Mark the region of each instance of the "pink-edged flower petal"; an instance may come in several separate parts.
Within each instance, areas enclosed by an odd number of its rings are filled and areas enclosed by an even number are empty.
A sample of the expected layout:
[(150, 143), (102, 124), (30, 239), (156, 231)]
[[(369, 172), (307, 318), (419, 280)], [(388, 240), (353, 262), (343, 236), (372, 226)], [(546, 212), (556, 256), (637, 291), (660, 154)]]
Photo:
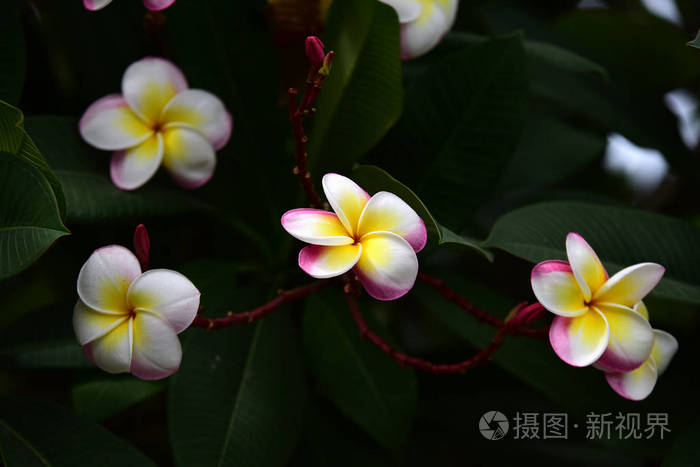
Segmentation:
[(418, 261), (412, 246), (402, 237), (391, 232), (372, 232), (359, 239), (362, 246), (362, 254), (354, 270), (368, 294), (379, 300), (394, 300), (406, 294), (414, 285), (418, 270)]
[(158, 169), (161, 163), (163, 157), (164, 145), (161, 133), (155, 133), (145, 141), (136, 146), (126, 150), (118, 151), (114, 153), (111, 160), (110, 173), (113, 183), (119, 188), (123, 190), (132, 190), (141, 186), (151, 179)]
[(227, 111), (220, 99), (209, 92), (197, 89), (189, 89), (181, 92), (172, 98), (165, 106), (160, 117), (161, 124), (166, 128), (173, 126), (185, 126), (196, 130), (206, 137), (215, 150), (219, 150), (229, 141), (232, 132), (233, 122), (231, 114)]
[(339, 276), (350, 270), (359, 260), (363, 247), (359, 244), (351, 244), (353, 245), (331, 246), (312, 245), (304, 248), (299, 253), (298, 260), (300, 268), (313, 277), (322, 279)]
[(84, 6), (87, 9), (91, 11), (96, 11), (101, 9), (108, 5), (113, 0), (83, 0)]
[(656, 285), (662, 277), (665, 271), (663, 266), (653, 263), (641, 263), (626, 268), (613, 275), (594, 295), (594, 301), (598, 303), (602, 302), (613, 303), (626, 306), (631, 308), (644, 298)]
[(572, 317), (584, 314), (588, 309), (579, 286), (569, 264), (563, 261), (551, 260), (539, 263), (533, 269), (531, 275), (531, 285), (536, 298), (547, 310), (560, 316)]
[(216, 164), (216, 158), (215, 153), (211, 145), (204, 137), (194, 130), (182, 127), (178, 128), (171, 128), (164, 131), (164, 150), (163, 163), (178, 184), (187, 189), (195, 189), (207, 183), (213, 175)]
[(379, 192), (372, 196), (365, 206), (358, 223), (358, 236), (362, 236), (372, 232), (381, 231), (388, 231), (402, 236), (413, 248), (415, 252), (422, 250), (427, 241), (427, 233), (424, 222), (410, 206), (396, 195), (388, 192)]
[(322, 179), (322, 184), (324, 191), (329, 203), (345, 228), (350, 235), (354, 235), (357, 231), (358, 222), (365, 207), (370, 198), (369, 194), (362, 189), (353, 181), (348, 178), (338, 174), (332, 173), (328, 173)]
[(181, 71), (170, 61), (155, 57), (147, 57), (129, 65), (124, 74), (122, 81), (122, 91), (124, 98), (134, 112), (144, 121), (151, 125), (157, 124), (160, 115), (167, 103), (178, 93), (188, 88), (186, 79)]
[(569, 262), (572, 270), (586, 301), (590, 301), (593, 295), (605, 282), (609, 277), (601, 262), (595, 252), (585, 240), (578, 233), (568, 233), (566, 240), (566, 249)]
[(338, 218), (336, 214), (326, 211), (315, 209), (300, 208), (288, 211), (281, 217), (281, 224), (286, 231), (299, 240), (315, 245), (325, 245), (329, 246), (338, 245), (346, 245), (354, 243), (354, 240), (350, 237)]
[(164, 269), (153, 269), (144, 273), (132, 282), (127, 294), (128, 303), (137, 311), (146, 310), (157, 315), (169, 323), (175, 332), (179, 333), (186, 329), (193, 321), (198, 311), (200, 300), (200, 292), (188, 278), (175, 271)]
[(436, 3), (439, 8), (441, 8), (445, 16), (446, 22), (448, 26), (448, 32), (450, 28), (451, 29), (453, 25), (456, 18), (458, 7), (459, 0), (436, 0)]
[(94, 340), (103, 336), (124, 322), (128, 319), (128, 315), (121, 315), (107, 314), (91, 309), (80, 300), (78, 300), (74, 308), (73, 319), (73, 326), (76, 337), (80, 345), (84, 345)]
[(80, 298), (86, 305), (96, 311), (109, 314), (127, 314), (129, 309), (126, 297), (127, 291), (132, 281), (142, 273), (138, 260), (132, 252), (120, 245), (111, 245), (95, 250), (80, 270), (77, 282), (77, 291)]
[(645, 399), (653, 390), (657, 381), (658, 373), (656, 366), (653, 359), (649, 359), (641, 366), (633, 371), (622, 373), (617, 373), (613, 372), (605, 373), (605, 378), (612, 389), (621, 396), (630, 400), (637, 401)]
[(651, 357), (654, 359), (657, 369), (659, 375), (663, 374), (666, 370), (670, 362), (677, 351), (679, 346), (677, 341), (674, 336), (662, 330), (654, 329), (654, 344), (651, 353)]
[(423, 4), (417, 0), (379, 0), (382, 2), (392, 7), (396, 11), (400, 23), (405, 23), (413, 21), (418, 18), (423, 10)]
[(605, 316), (596, 309), (592, 308), (582, 315), (574, 317), (557, 316), (553, 321), (549, 333), (550, 342), (556, 354), (565, 362), (572, 366), (581, 367), (590, 365), (598, 360), (605, 350), (609, 340), (610, 330)]
[(182, 355), (182, 350), (178, 337), (170, 324), (153, 313), (147, 312), (139, 312), (133, 320), (133, 352), (130, 371), (133, 375), (146, 380), (162, 379), (174, 373), (179, 367)]
[(449, 30), (450, 24), (448, 15), (449, 11), (444, 10), (433, 2), (425, 2), (424, 7), (419, 17), (410, 22), (401, 24), (401, 58), (405, 60), (418, 57), (428, 52), (438, 44)]
[(607, 319), (610, 329), (610, 337), (607, 348), (598, 361), (598, 365), (611, 371), (622, 372), (632, 371), (642, 365), (649, 358), (654, 341), (654, 335), (651, 327), (645, 318), (631, 309), (621, 306), (596, 304), (595, 306)]
[(144, 6), (148, 9), (152, 11), (159, 11), (167, 8), (171, 6), (176, 0), (143, 0)]
[(80, 119), (79, 130), (82, 137), (87, 143), (99, 149), (106, 150), (122, 150), (136, 145), (148, 139), (153, 133), (152, 129), (147, 125), (131, 110), (123, 97), (115, 93), (104, 97), (91, 104)]
[(108, 373), (121, 373), (128, 372), (130, 369), (132, 354), (133, 328), (132, 330), (133, 319), (128, 319), (105, 335), (83, 346), (83, 350), (88, 359), (97, 366)]

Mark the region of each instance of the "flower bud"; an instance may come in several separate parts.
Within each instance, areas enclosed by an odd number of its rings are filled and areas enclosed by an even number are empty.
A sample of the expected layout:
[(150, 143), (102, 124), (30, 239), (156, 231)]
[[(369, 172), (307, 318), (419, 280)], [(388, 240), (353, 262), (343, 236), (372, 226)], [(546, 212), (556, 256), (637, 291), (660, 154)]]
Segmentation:
[(324, 52), (324, 45), (318, 37), (314, 36), (308, 36), (306, 39), (305, 46), (306, 54), (308, 59), (314, 68), (315, 69), (321, 68), (324, 64), (325, 53)]

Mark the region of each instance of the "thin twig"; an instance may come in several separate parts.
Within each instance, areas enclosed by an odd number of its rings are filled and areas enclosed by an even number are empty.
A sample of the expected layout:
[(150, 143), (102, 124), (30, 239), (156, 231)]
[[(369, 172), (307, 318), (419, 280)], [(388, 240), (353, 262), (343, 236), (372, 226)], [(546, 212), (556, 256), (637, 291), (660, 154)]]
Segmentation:
[[(264, 317), (274, 310), (294, 301), (301, 299), (339, 282), (337, 280), (329, 279), (316, 281), (308, 285), (290, 290), (281, 292), (276, 298), (271, 301), (252, 310), (239, 313), (228, 312), (227, 316), (219, 318), (207, 318), (198, 314), (193, 322), (191, 326), (204, 328), (208, 330), (223, 328), (236, 325), (245, 324), (249, 324)], [(200, 313), (204, 309), (200, 308)]]

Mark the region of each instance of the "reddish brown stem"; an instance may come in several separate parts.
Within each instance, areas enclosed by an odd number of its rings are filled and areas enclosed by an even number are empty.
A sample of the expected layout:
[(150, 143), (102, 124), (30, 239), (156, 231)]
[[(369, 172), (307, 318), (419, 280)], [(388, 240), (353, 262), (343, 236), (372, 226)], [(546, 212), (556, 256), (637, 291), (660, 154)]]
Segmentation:
[[(426, 360), (408, 355), (393, 348), (381, 337), (372, 331), (368, 326), (360, 310), (356, 300), (350, 293), (346, 293), (346, 300), (351, 313), (362, 338), (370, 341), (383, 352), (402, 366), (410, 366), (419, 370), (435, 374), (453, 374), (462, 373), (471, 368), (489, 359), (498, 349), (502, 344), (505, 338), (512, 330), (511, 326), (506, 324), (498, 330), (487, 347), (480, 351), (472, 357), (463, 361), (451, 364), (434, 364)], [(514, 311), (519, 311), (518, 306)]]
[[(452, 289), (442, 280), (419, 271), (417, 279), (422, 282), (434, 288), (447, 300), (456, 304), (477, 320), (495, 327), (503, 328), (507, 325), (505, 321), (493, 315), (478, 308), (467, 299)], [(534, 329), (521, 326), (511, 326), (511, 333), (514, 334), (535, 337), (543, 337), (547, 332), (547, 328), (542, 328)], [(543, 308), (538, 302), (530, 305), (523, 303), (519, 305), (523, 310), (527, 309), (529, 313), (539, 311)]]
[(204, 328), (208, 330), (216, 329), (243, 324), (249, 324), (266, 316), (271, 312), (289, 303), (303, 298), (325, 288), (337, 283), (337, 280), (330, 279), (317, 281), (305, 286), (286, 291), (282, 291), (276, 298), (269, 302), (252, 310), (239, 313), (228, 312), (227, 316), (219, 318), (207, 318), (200, 315), (196, 316), (191, 326)]

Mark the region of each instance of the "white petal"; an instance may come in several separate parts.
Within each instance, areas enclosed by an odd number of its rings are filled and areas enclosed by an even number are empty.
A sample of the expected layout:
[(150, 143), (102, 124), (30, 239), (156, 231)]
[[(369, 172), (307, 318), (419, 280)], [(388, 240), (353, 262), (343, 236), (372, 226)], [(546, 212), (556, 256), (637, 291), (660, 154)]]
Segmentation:
[(144, 6), (148, 9), (154, 11), (159, 11), (167, 8), (173, 4), (176, 0), (143, 0)]
[(641, 263), (626, 268), (613, 275), (594, 295), (594, 299), (595, 303), (604, 302), (612, 303), (632, 308), (647, 295), (656, 285), (660, 280), (665, 272), (665, 268), (655, 263)]
[(359, 239), (362, 246), (362, 253), (354, 270), (366, 291), (373, 297), (379, 300), (394, 300), (406, 294), (414, 285), (418, 270), (418, 262), (415, 252), (412, 247), (404, 238), (391, 232), (372, 232)]
[(382, 231), (389, 231), (401, 236), (410, 244), (416, 252), (421, 251), (427, 241), (427, 233), (424, 222), (410, 206), (396, 195), (388, 192), (378, 192), (370, 198), (365, 207), (358, 223), (358, 236), (362, 236), (371, 232)]
[(288, 211), (281, 217), (281, 224), (286, 231), (299, 240), (316, 245), (346, 245), (354, 243), (354, 240), (350, 237), (338, 218), (336, 214), (324, 210), (301, 208)]
[(209, 142), (196, 131), (186, 128), (171, 128), (164, 131), (164, 155), (163, 164), (168, 169), (175, 180), (182, 186), (189, 189), (197, 188), (208, 182), (213, 175), (216, 164), (216, 157), (213, 148)]
[(92, 11), (96, 11), (101, 9), (108, 5), (113, 0), (83, 0), (84, 6), (87, 9)]
[(105, 335), (83, 346), (83, 350), (90, 361), (100, 368), (109, 373), (119, 373), (128, 372), (130, 368), (132, 355), (133, 319), (128, 319)]
[(411, 59), (425, 54), (437, 45), (448, 31), (450, 27), (449, 19), (446, 15), (447, 12), (433, 2), (427, 2), (420, 16), (416, 19), (408, 23), (401, 24), (401, 57), (404, 59)]
[(637, 401), (645, 399), (653, 390), (657, 381), (658, 375), (657, 369), (653, 359), (649, 359), (640, 367), (632, 371), (624, 373), (605, 373), (605, 377), (611, 388), (621, 396), (630, 400)]
[(597, 362), (601, 366), (609, 370), (620, 372), (632, 371), (642, 365), (648, 358), (651, 352), (654, 341), (654, 335), (648, 321), (640, 314), (625, 306), (595, 305), (603, 314), (607, 320), (610, 328), (610, 338), (606, 350)]
[(654, 329), (654, 345), (651, 352), (652, 357), (656, 363), (657, 369), (659, 375), (663, 374), (666, 370), (671, 360), (677, 351), (679, 346), (677, 340), (670, 334), (662, 330)]
[(594, 308), (590, 308), (586, 313), (574, 317), (556, 316), (551, 325), (549, 333), (550, 342), (555, 352), (564, 361), (570, 365), (578, 367), (588, 366), (596, 362), (603, 353), (608, 345), (610, 332), (608, 324), (604, 315)]
[(124, 98), (134, 112), (149, 124), (156, 124), (160, 115), (166, 105), (174, 96), (188, 87), (186, 79), (180, 70), (170, 61), (155, 57), (147, 57), (131, 64), (125, 71), (122, 81), (122, 91)]
[(379, 0), (382, 2), (392, 7), (397, 13), (400, 23), (404, 23), (412, 21), (418, 18), (423, 10), (423, 4), (417, 0)]
[(138, 260), (132, 252), (120, 245), (111, 245), (95, 250), (81, 269), (77, 281), (77, 291), (80, 298), (88, 307), (100, 312), (112, 314), (125, 314), (129, 312), (126, 296), (128, 288), (133, 280), (141, 274), (141, 270)]
[(151, 380), (165, 378), (178, 370), (181, 361), (182, 353), (180, 343), (176, 334), (168, 323), (156, 315), (149, 312), (139, 312), (134, 320), (133, 345), (133, 353), (131, 365), (131, 373), (142, 379)]
[(106, 150), (122, 150), (136, 145), (150, 137), (154, 131), (140, 119), (130, 108), (121, 95), (113, 94), (104, 97), (91, 104), (80, 119), (79, 130), (83, 139), (89, 144), (99, 149)]
[(346, 177), (333, 173), (328, 173), (322, 179), (322, 184), (324, 191), (329, 203), (345, 228), (350, 235), (354, 235), (357, 231), (357, 227), (361, 214), (370, 198), (368, 194), (353, 181)]
[(228, 141), (231, 135), (233, 123), (232, 117), (219, 98), (209, 92), (197, 89), (189, 89), (179, 93), (169, 101), (163, 110), (160, 119), (165, 128), (172, 126), (185, 126), (198, 131), (207, 138), (215, 150), (221, 149)]
[(127, 297), (130, 304), (136, 310), (147, 310), (158, 315), (168, 322), (177, 334), (189, 326), (196, 316), (200, 301), (200, 292), (188, 278), (175, 271), (164, 269), (153, 269), (144, 273), (133, 282), (128, 290)]
[(113, 154), (111, 162), (110, 171), (111, 178), (114, 184), (121, 189), (126, 190), (132, 190), (141, 186), (151, 179), (158, 169), (161, 163), (163, 156), (163, 141), (161, 133), (154, 133), (150, 138), (136, 146), (124, 151), (118, 151)]
[(84, 345), (94, 340), (103, 336), (121, 324), (128, 319), (128, 315), (118, 315), (102, 313), (91, 309), (80, 300), (78, 300), (74, 308), (73, 319), (73, 325), (75, 334), (79, 344)]
[(566, 240), (566, 249), (569, 262), (573, 273), (582, 291), (586, 301), (590, 301), (592, 296), (605, 282), (608, 278), (607, 273), (595, 252), (585, 240), (578, 233), (568, 233)]
[(588, 309), (579, 286), (569, 264), (563, 261), (555, 260), (549, 260), (537, 264), (533, 269), (531, 275), (531, 285), (536, 298), (547, 310), (560, 316), (572, 317), (584, 314)]
[(347, 244), (349, 245), (331, 246), (311, 245), (306, 247), (301, 250), (298, 257), (299, 267), (312, 277), (322, 279), (339, 276), (350, 270), (359, 260), (363, 247), (359, 244)]

